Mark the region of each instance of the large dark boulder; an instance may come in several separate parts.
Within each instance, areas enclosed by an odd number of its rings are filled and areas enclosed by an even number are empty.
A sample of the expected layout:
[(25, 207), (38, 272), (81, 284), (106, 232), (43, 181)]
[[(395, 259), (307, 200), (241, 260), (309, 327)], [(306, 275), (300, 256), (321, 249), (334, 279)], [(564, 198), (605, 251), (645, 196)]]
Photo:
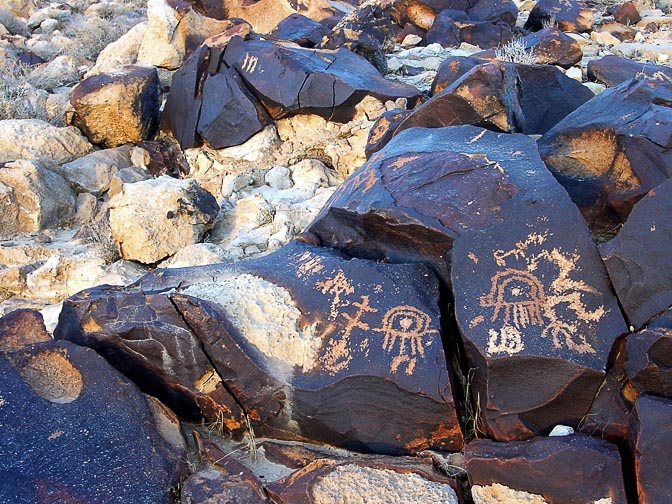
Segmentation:
[(63, 341), (38, 343), (17, 351), (0, 355), (0, 423), (2, 427), (0, 467), (0, 501), (21, 504), (43, 504), (55, 502), (89, 503), (100, 502), (125, 504), (133, 502), (171, 503), (170, 487), (178, 483), (185, 447), (176, 419), (164, 406), (142, 394), (135, 385), (127, 380), (92, 350)]
[(472, 494), (478, 502), (546, 502), (550, 504), (609, 502), (613, 504), (627, 504), (618, 447), (605, 441), (580, 434), (574, 434), (569, 436), (538, 438), (523, 442), (498, 443), (488, 440), (475, 440), (466, 447), (465, 456), (469, 480), (472, 485)]
[(597, 237), (613, 235), (613, 229), (626, 220), (634, 204), (652, 189), (672, 176), (672, 160), (670, 156), (672, 115), (669, 105), (672, 101), (672, 82), (642, 78), (628, 81), (605, 91), (578, 108), (558, 123), (538, 141), (539, 150), (548, 168), (566, 189)]
[(540, 0), (532, 9), (526, 22), (523, 28), (533, 31), (539, 31), (547, 24), (555, 25), (561, 30), (565, 32), (585, 32), (591, 30), (593, 23), (593, 13), (591, 8), (587, 6), (583, 0)]
[(668, 180), (652, 190), (635, 205), (628, 219), (616, 237), (601, 246), (601, 251), (610, 277), (619, 300), (632, 326), (638, 329), (645, 325), (650, 319), (668, 309), (672, 304), (672, 263), (667, 252), (672, 244), (672, 180)]
[(612, 87), (634, 78), (638, 75), (643, 75), (649, 78), (656, 78), (653, 76), (663, 76), (672, 80), (672, 68), (647, 62), (639, 62), (626, 58), (613, 55), (609, 55), (601, 58), (589, 61), (587, 67), (587, 75), (590, 80), (604, 83), (607, 87)]

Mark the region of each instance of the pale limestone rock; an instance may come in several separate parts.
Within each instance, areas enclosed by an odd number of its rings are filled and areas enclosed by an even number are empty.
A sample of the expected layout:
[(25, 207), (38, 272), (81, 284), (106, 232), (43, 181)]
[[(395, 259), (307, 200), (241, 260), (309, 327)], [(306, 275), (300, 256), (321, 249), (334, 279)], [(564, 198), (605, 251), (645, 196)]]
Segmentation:
[(98, 151), (61, 166), (60, 172), (78, 192), (85, 192), (100, 195), (109, 189), (110, 183), (119, 170), (131, 166), (130, 154), (130, 145)]
[(495, 482), (494, 484), (485, 486), (475, 485), (471, 487), (472, 497), (475, 504), (499, 504), (503, 503), (512, 504), (547, 504), (547, 501), (540, 495), (530, 493), (513, 489)]
[(277, 165), (270, 169), (265, 175), (266, 184), (272, 188), (278, 190), (288, 189), (292, 187), (293, 183), (291, 177), (291, 172), (289, 168), (281, 165)]
[(110, 224), (114, 240), (118, 246), (123, 258), (149, 264), (158, 262), (176, 253), (182, 248), (200, 241), (204, 233), (211, 228), (219, 208), (213, 196), (202, 188), (194, 179), (180, 180), (165, 176), (155, 179), (123, 185), (122, 191), (110, 199)]
[(53, 303), (57, 303), (69, 296), (86, 288), (99, 284), (98, 279), (104, 272), (106, 260), (100, 248), (95, 244), (73, 241), (74, 230), (54, 232), (50, 243), (37, 243), (29, 236), (18, 237), (13, 240), (11, 246), (0, 247), (0, 301), (10, 297), (20, 297), (31, 301)]
[(66, 180), (56, 173), (42, 166), (39, 162), (24, 160), (20, 160), (5, 164), (0, 170), (0, 236), (6, 236), (22, 232), (36, 231), (65, 224), (67, 220), (73, 217), (75, 202), (75, 197)]
[(291, 167), (292, 175), (292, 179), (297, 186), (303, 186), (328, 187), (338, 185), (342, 180), (335, 176), (337, 175), (320, 161), (316, 159), (305, 159), (296, 164)]
[(175, 268), (196, 266), (220, 263), (230, 261), (229, 253), (222, 247), (213, 243), (198, 243), (196, 244), (187, 246), (179, 251), (173, 256), (165, 261), (161, 262), (157, 267), (164, 268)]
[[(243, 0), (225, 0), (224, 2), (228, 18), (239, 18), (244, 19), (251, 24), (254, 30), (259, 33), (266, 33), (270, 31), (281, 21), (290, 15), (297, 12), (297, 2), (290, 0), (261, 0), (254, 2)], [(330, 17), (334, 12), (328, 0), (312, 0), (308, 2), (299, 3), (305, 10), (301, 9), (300, 13), (317, 21)]]
[(302, 315), (296, 306), (288, 290), (257, 276), (245, 273), (224, 278), (218, 277), (215, 282), (196, 283), (181, 291), (185, 294), (209, 301), (221, 307), (229, 320), (244, 338), (266, 356), (280, 361), (282, 367), (279, 371), (291, 372), (293, 366), (299, 366), (304, 372), (308, 372), (317, 365), (318, 352), (322, 343), (321, 339), (315, 336), (315, 326), (301, 324)]
[(64, 118), (66, 113), (71, 109), (68, 93), (54, 93), (48, 95), (45, 104), (47, 119), (51, 122), (57, 121), (62, 124), (66, 124)]
[(581, 69), (577, 67), (570, 67), (572, 68), (567, 69), (565, 73), (566, 76), (573, 79), (578, 81), (581, 82), (583, 78), (583, 74)]
[(621, 41), (610, 33), (605, 31), (603, 32), (599, 32), (593, 31), (590, 36), (593, 41), (600, 44), (611, 46), (617, 45), (621, 43)]
[(92, 151), (93, 147), (77, 128), (73, 127), (58, 128), (38, 119), (21, 119), (17, 120), (6, 120), (0, 121), (0, 162), (13, 161), (19, 159), (44, 159), (57, 164), (64, 163), (85, 155)]
[(135, 262), (123, 260), (119, 260), (105, 267), (103, 274), (99, 276), (95, 279), (95, 285), (103, 285), (101, 284), (126, 286), (136, 281), (141, 277), (148, 272), (148, 268)]
[(149, 180), (153, 177), (146, 170), (135, 167), (127, 167), (121, 169), (115, 174), (113, 176), (110, 182), (107, 194), (110, 198), (122, 191), (123, 184), (129, 184), (142, 181)]
[(566, 436), (574, 433), (575, 432), (573, 428), (569, 426), (561, 425), (556, 425), (549, 434), (549, 437), (556, 436)]
[(36, 82), (40, 82), (40, 87), (47, 89), (53, 89), (61, 86), (74, 84), (78, 82), (80, 76), (78, 68), (84, 64), (82, 59), (67, 55), (57, 56), (47, 63), (41, 65), (31, 72), (31, 79)]
[(242, 235), (272, 222), (275, 210), (271, 204), (260, 194), (255, 194), (238, 200), (233, 208), (222, 211), (218, 217), (211, 233), (211, 241), (222, 244), (229, 243)]
[(423, 39), (419, 36), (415, 34), (409, 34), (405, 36), (401, 44), (401, 46), (405, 48), (414, 47), (421, 43)]
[(93, 220), (98, 210), (98, 200), (93, 194), (87, 193), (82, 193), (77, 195), (75, 222), (81, 226), (90, 222)]
[(136, 64), (141, 43), (147, 30), (148, 22), (146, 21), (137, 24), (119, 39), (109, 45), (101, 51), (94, 66), (85, 75), (85, 77), (100, 73), (109, 72), (125, 65)]
[(415, 472), (399, 472), (388, 469), (363, 466), (355, 464), (343, 464), (320, 479), (311, 492), (314, 504), (328, 504), (339, 502), (362, 504), (371, 502), (391, 504), (409, 504), (432, 503), (458, 504), (459, 500), (455, 492), (448, 484), (430, 481)]
[(602, 92), (607, 88), (604, 84), (593, 82), (586, 82), (582, 84), (587, 87), (596, 95), (600, 94)]
[(633, 59), (643, 58), (655, 62), (665, 62), (672, 54), (672, 44), (659, 44), (645, 43), (625, 42), (617, 45), (612, 48), (613, 53), (617, 55)]

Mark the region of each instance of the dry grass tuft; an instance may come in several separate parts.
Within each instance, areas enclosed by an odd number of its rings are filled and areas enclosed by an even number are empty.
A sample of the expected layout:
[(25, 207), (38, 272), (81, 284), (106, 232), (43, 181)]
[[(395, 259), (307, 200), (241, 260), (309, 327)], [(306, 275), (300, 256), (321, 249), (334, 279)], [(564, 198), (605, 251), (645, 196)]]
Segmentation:
[(501, 61), (522, 64), (531, 65), (536, 63), (536, 59), (533, 48), (528, 48), (523, 40), (518, 38), (495, 50), (495, 57)]
[(6, 9), (0, 8), (0, 23), (13, 35), (17, 35), (27, 37), (29, 33), (27, 26), (24, 21), (19, 18)]

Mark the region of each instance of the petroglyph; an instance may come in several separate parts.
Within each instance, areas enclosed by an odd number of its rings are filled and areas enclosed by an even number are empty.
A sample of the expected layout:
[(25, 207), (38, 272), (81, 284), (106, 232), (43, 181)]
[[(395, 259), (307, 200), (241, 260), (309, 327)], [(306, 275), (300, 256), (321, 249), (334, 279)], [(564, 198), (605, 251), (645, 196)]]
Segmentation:
[[(580, 271), (577, 265), (579, 254), (565, 254), (559, 248), (545, 249), (535, 253), (534, 249), (544, 244), (550, 235), (546, 233), (530, 233), (525, 240), (517, 242), (511, 251), (497, 250), (492, 253), (497, 266), (506, 267), (492, 276), (490, 292), (480, 297), (480, 307), (492, 308), (490, 322), (501, 321), (502, 325), (499, 331), (490, 329), (486, 350), (487, 354), (498, 353), (516, 354), (524, 348), (523, 334), (528, 327), (537, 326), (542, 328), (540, 335), (543, 339), (551, 335), (553, 347), (558, 349), (564, 347), (579, 353), (596, 353), (588, 338), (596, 333), (596, 325), (605, 313), (604, 305), (590, 311), (583, 300), (585, 295), (599, 296), (599, 292), (581, 280), (572, 279), (571, 274)], [(546, 289), (536, 272), (550, 263), (557, 271)], [(471, 320), (470, 328), (475, 327), (484, 321), (481, 315)], [(517, 268), (509, 267), (512, 262), (516, 263)]]
[(378, 309), (372, 308), (369, 304), (369, 296), (365, 295), (361, 295), (361, 302), (354, 302), (353, 306), (359, 308), (353, 317), (346, 313), (342, 313), (342, 315), (347, 321), (346, 327), (342, 337), (347, 339), (355, 328), (359, 328), (363, 330), (369, 330), (369, 325), (361, 321), (362, 316), (366, 313), (373, 313), (378, 312)]
[(245, 72), (249, 73), (253, 73), (257, 67), (258, 61), (258, 57), (252, 56), (248, 53), (246, 53), (245, 57), (241, 66), (241, 69)]
[(439, 331), (435, 329), (430, 329), (431, 319), (429, 315), (416, 307), (405, 305), (390, 308), (384, 315), (380, 328), (374, 328), (373, 331), (385, 333), (382, 348), (388, 352), (393, 351), (398, 341), (399, 345), (398, 355), (393, 359), (391, 369), (394, 374), (402, 363), (406, 363), (406, 374), (412, 374), (419, 356), (424, 358), (424, 346), (431, 344), (431, 339), (424, 341), (425, 337)]
[(337, 317), (339, 312), (338, 307), (349, 303), (345, 300), (345, 296), (355, 292), (352, 284), (340, 268), (333, 277), (327, 277), (322, 281), (316, 282), (316, 288), (318, 288), (322, 294), (332, 294), (333, 298), (331, 303), (329, 319), (333, 320)]
[(306, 251), (298, 258), (299, 265), (297, 268), (296, 273), (297, 277), (301, 278), (314, 275), (324, 270), (324, 266), (321, 257), (314, 255), (310, 252)]

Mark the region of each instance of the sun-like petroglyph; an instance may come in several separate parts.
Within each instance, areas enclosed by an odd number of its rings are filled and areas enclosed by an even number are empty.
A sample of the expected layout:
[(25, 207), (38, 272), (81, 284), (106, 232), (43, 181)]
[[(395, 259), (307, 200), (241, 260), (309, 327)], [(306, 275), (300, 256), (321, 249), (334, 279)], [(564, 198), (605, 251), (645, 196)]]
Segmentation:
[(330, 308), (329, 320), (335, 320), (339, 312), (338, 307), (349, 302), (345, 301), (345, 296), (352, 294), (355, 292), (354, 288), (351, 282), (346, 276), (340, 268), (333, 277), (327, 277), (322, 281), (318, 281), (315, 288), (319, 289), (322, 294), (332, 294), (333, 296)]
[[(493, 275), (489, 292), (481, 296), (479, 302), (481, 307), (491, 309), (489, 321), (502, 323), (500, 330), (490, 329), (488, 333), (488, 342), (486, 350), (488, 354), (505, 353), (511, 355), (518, 353), (525, 348), (524, 337), (528, 329), (536, 326), (541, 328), (541, 338), (551, 337), (553, 347), (559, 349), (564, 347), (579, 353), (596, 353), (589, 340), (596, 332), (596, 324), (605, 314), (604, 306), (600, 305), (591, 310), (587, 307), (584, 296), (589, 295), (599, 296), (599, 292), (581, 280), (572, 279), (572, 274), (580, 271), (577, 265), (580, 256), (575, 253), (567, 254), (556, 248), (538, 250), (546, 241), (549, 233), (531, 233), (526, 239), (518, 242), (509, 250), (495, 250), (493, 256), (496, 264), (504, 268)], [(546, 270), (550, 264), (555, 271), (552, 280), (545, 285), (541, 280), (538, 272), (542, 267)], [(485, 320), (480, 314), (470, 322), (470, 328), (480, 325)]]
[(406, 363), (406, 374), (412, 374), (417, 362), (417, 357), (424, 357), (424, 346), (431, 343), (431, 339), (427, 338), (431, 334), (438, 333), (438, 330), (430, 328), (431, 318), (428, 314), (415, 307), (407, 305), (392, 307), (384, 314), (380, 327), (372, 330), (384, 334), (382, 348), (388, 352), (392, 352), (398, 343), (399, 348), (397, 356), (392, 360), (392, 373), (397, 372), (401, 364)]

